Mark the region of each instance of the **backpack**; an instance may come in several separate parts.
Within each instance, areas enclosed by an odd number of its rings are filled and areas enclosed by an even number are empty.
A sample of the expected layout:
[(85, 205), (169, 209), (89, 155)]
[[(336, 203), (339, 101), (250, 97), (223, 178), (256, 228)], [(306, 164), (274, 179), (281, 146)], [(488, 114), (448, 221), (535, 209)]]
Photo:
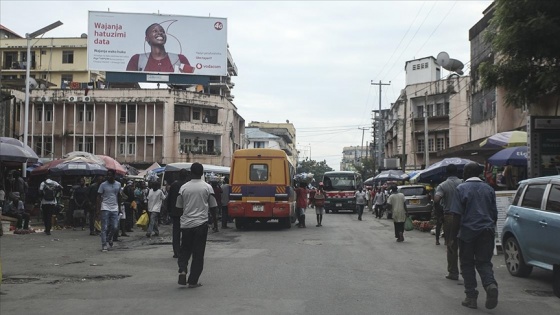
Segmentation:
[(45, 185), (43, 189), (43, 199), (46, 201), (54, 201), (55, 199), (55, 192), (54, 187), (48, 186), (50, 185)]

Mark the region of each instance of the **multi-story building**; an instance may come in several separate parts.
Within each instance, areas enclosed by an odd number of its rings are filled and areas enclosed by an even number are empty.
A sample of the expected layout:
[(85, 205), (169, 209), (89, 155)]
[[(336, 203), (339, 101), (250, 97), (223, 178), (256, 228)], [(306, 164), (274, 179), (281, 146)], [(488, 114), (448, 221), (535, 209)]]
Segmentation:
[(362, 163), (363, 159), (367, 157), (369, 158), (369, 153), (367, 144), (364, 146), (353, 146), (343, 147), (343, 155), (342, 160), (340, 164), (340, 171), (356, 171), (355, 165)]
[[(442, 81), (439, 77), (441, 72), (433, 57), (429, 57), (407, 62), (406, 69), (407, 82), (416, 82), (406, 86), (388, 111), (383, 112), (381, 118), (385, 127), (384, 134), (385, 153), (383, 158), (400, 158), (404, 169), (421, 169), (424, 165), (433, 163), (442, 159), (436, 153), (452, 146), (464, 143), (468, 140), (469, 76), (451, 75)], [(428, 155), (425, 154), (426, 144), (428, 149)], [(409, 75), (413, 75), (414, 79), (408, 79)], [(418, 70), (424, 74), (417, 73)]]
[(247, 127), (245, 130), (245, 136), (247, 148), (268, 148), (281, 149), (286, 146), (284, 139), (279, 136), (274, 135), (261, 130), (258, 128), (251, 127)]
[[(237, 108), (231, 101), (233, 84), (231, 77), (237, 75), (237, 68), (228, 50), (228, 75), (207, 77), (200, 81), (205, 84), (192, 84), (170, 85), (166, 88), (159, 89), (140, 89), (137, 82), (127, 82), (126, 74), (112, 73), (99, 73), (87, 70), (87, 38), (83, 35), (79, 38), (44, 38), (33, 40), (30, 68), (31, 77), (36, 79), (38, 86), (30, 92), (28, 143), (41, 157), (58, 158), (71, 151), (82, 151), (113, 156), (120, 162), (141, 165), (149, 165), (155, 162), (164, 164), (181, 161), (197, 161), (208, 164), (230, 166), (233, 151), (243, 146), (244, 120), (237, 112)], [(22, 138), (24, 125), (26, 55), (27, 41), (2, 27), (4, 33), (11, 33), (0, 41), (0, 53), (2, 100), (2, 135)], [(111, 75), (115, 82), (107, 82), (105, 75)]]
[(285, 151), (293, 165), (297, 165), (298, 158), (297, 154), (296, 145), (296, 130), (293, 124), (288, 121), (285, 123), (279, 123), (259, 122), (253, 121), (248, 124), (248, 128), (257, 128), (264, 132), (280, 137), (283, 140), (278, 142), (281, 149)]

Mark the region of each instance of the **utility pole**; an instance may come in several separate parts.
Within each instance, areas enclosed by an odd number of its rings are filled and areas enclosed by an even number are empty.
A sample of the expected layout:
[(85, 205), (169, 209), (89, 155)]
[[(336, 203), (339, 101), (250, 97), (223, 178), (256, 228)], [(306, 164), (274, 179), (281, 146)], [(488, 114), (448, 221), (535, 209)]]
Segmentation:
[(363, 130), (362, 131), (362, 138), (360, 152), (360, 157), (362, 157), (363, 150), (364, 134), (366, 130), (368, 130), (370, 129), (365, 127), (361, 127), (357, 129)]
[(407, 100), (406, 91), (405, 89), (404, 104), (404, 109), (403, 128), (402, 127), (403, 132), (402, 153), (402, 169), (406, 171), (407, 160), (406, 155), (406, 147), (405, 149), (406, 143), (406, 135), (407, 115)]
[(381, 105), (382, 99), (382, 86), (385, 85), (390, 85), (391, 81), (388, 82), (390, 83), (382, 83), (381, 79), (378, 83), (374, 83), (372, 79), (371, 84), (372, 85), (378, 85), (379, 87), (379, 112), (380, 130), (379, 134), (380, 138), (380, 140), (378, 143), (378, 151), (377, 155), (378, 157), (379, 165), (381, 165), (382, 153), (384, 150), (384, 123), (382, 119), (381, 120), (382, 114), (382, 103)]
[(426, 168), (430, 165), (429, 162), (429, 153), (428, 148), (429, 150), (428, 141), (428, 111), (427, 109), (428, 101), (427, 94), (428, 96), (428, 91), (426, 91), (425, 94), (424, 115), (424, 142), (425, 140), (424, 146), (425, 156), (424, 160), (425, 168)]

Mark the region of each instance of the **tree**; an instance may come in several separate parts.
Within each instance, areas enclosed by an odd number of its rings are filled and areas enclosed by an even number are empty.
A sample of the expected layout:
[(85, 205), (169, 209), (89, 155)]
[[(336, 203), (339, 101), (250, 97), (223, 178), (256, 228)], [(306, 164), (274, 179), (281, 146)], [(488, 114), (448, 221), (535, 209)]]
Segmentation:
[(325, 160), (318, 162), (314, 160), (310, 160), (306, 159), (307, 160), (300, 161), (297, 169), (297, 173), (312, 173), (316, 182), (321, 181), (325, 172), (335, 170), (328, 166)]
[(507, 105), (515, 107), (536, 104), (545, 96), (558, 95), (560, 86), (560, 1), (519, 0), (514, 2), (510, 0), (495, 0), (495, 10), (484, 38), (491, 44), (495, 55), (495, 62), (484, 62), (479, 66), (483, 88), (503, 87), (506, 92), (505, 100)]
[(354, 167), (356, 171), (360, 173), (364, 181), (369, 178), (374, 176), (375, 175), (375, 171), (374, 167), (375, 167), (373, 158), (363, 158), (361, 162), (362, 163), (354, 163)]

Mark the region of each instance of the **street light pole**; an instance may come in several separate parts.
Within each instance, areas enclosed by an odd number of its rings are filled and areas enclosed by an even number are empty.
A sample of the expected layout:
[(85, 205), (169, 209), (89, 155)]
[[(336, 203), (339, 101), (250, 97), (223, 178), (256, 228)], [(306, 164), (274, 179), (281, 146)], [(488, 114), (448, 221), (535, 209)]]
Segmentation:
[[(29, 107), (30, 85), (31, 50), (31, 39), (43, 34), (63, 24), (61, 21), (57, 21), (32, 33), (26, 33), (27, 45), (26, 75), (25, 94), (24, 121), (24, 125), (23, 142), (26, 148), (28, 143)], [(22, 175), (25, 179), (26, 175), (26, 163), (23, 164), (22, 171)]]

